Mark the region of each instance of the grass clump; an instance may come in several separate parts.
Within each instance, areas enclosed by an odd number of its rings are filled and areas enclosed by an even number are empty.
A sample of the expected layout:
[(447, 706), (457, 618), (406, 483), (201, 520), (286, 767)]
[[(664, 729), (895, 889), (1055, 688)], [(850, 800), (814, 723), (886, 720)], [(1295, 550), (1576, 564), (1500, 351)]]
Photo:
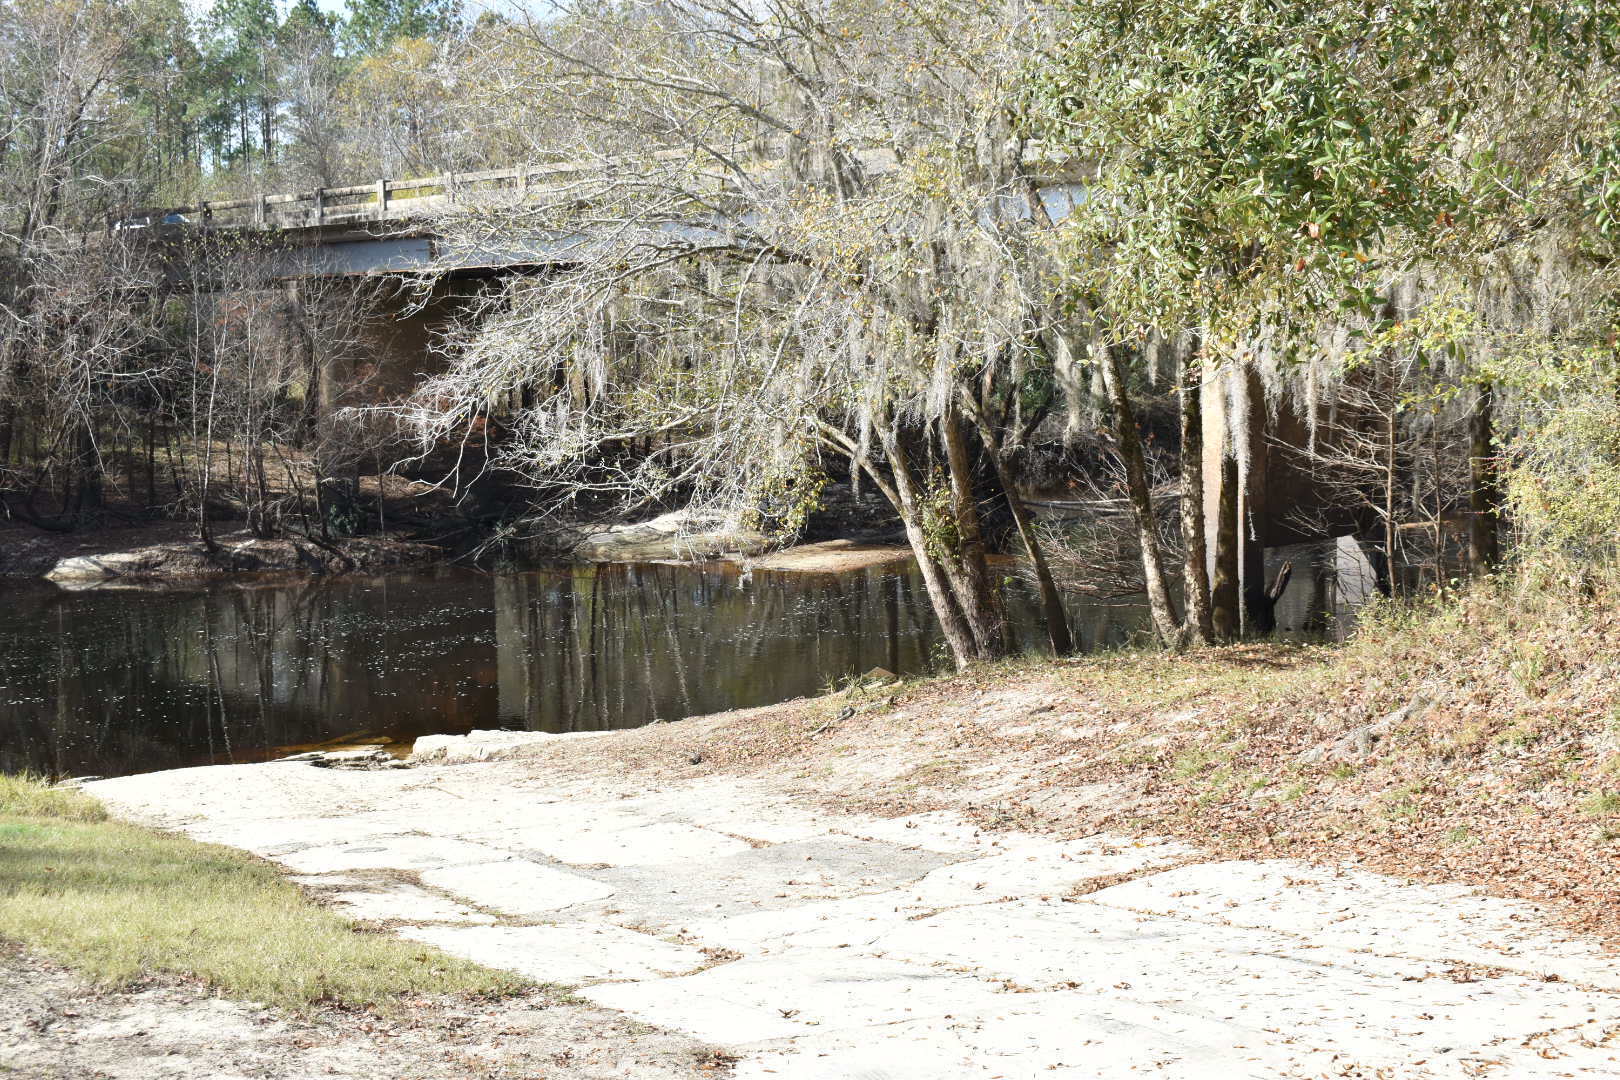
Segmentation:
[(1620, 815), (1620, 793), (1610, 792), (1599, 792), (1588, 797), (1581, 806), (1582, 812), (1595, 817), (1604, 817)]
[(108, 815), (100, 803), (76, 788), (51, 786), (30, 776), (0, 773), (0, 817), (39, 817), (78, 822), (104, 822)]
[(125, 985), (160, 973), (195, 978), (228, 995), (294, 1009), (322, 1002), (375, 1008), (412, 994), (493, 995), (523, 988), (523, 980), (449, 956), (429, 947), (355, 929), (348, 921), (310, 903), (267, 863), (229, 849), (106, 819), (105, 811), (91, 797), (21, 777), (0, 777), (0, 937), (24, 944), (107, 985)]

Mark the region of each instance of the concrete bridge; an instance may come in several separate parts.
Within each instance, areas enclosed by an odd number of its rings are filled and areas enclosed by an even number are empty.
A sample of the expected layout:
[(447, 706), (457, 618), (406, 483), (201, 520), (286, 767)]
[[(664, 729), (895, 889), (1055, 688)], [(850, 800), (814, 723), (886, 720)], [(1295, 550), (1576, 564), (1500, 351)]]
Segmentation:
[[(567, 237), (519, 238), (498, 248), (460, 248), (434, 233), (433, 221), (460, 208), (481, 205), (517, 204), (578, 191), (581, 183), (651, 163), (689, 160), (692, 152), (679, 148), (636, 158), (542, 164), (396, 180), (381, 179), (363, 184), (130, 211), (108, 220), (109, 232), (149, 230), (164, 240), (200, 229), (274, 235), (285, 240), (291, 253), (284, 278), (378, 276), (425, 272), (489, 275), (525, 267), (578, 263), (582, 257), (579, 242)], [(1034, 183), (1049, 216), (1056, 221), (1068, 215), (1080, 190), (1066, 164), (1037, 148), (1027, 154), (1044, 172)], [(861, 168), (874, 176), (893, 169), (897, 163), (892, 151), (878, 149), (859, 153)], [(786, 156), (778, 149), (753, 152), (747, 160), (765, 171)], [(670, 230), (709, 234), (714, 225), (669, 223)], [(727, 178), (714, 176), (715, 188), (724, 190)]]
[(380, 179), (371, 183), (225, 200), (207, 200), (191, 205), (134, 210), (109, 219), (108, 230), (115, 233), (148, 232), (158, 241), (169, 241), (197, 229), (273, 235), (287, 242), (283, 278), (381, 276), (446, 270), (491, 273), (525, 266), (571, 262), (567, 242), (531, 243), (500, 251), (457, 251), (434, 233), (433, 221), (456, 208), (493, 199), (526, 200), (556, 194), (612, 165), (535, 165), (398, 180)]

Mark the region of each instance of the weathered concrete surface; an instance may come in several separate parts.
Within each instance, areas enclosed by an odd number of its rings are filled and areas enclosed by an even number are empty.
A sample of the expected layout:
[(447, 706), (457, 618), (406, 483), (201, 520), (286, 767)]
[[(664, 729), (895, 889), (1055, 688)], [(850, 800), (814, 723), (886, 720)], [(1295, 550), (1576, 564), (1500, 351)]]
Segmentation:
[[(477, 924), (495, 923), (496, 917), (420, 888), (397, 883), (369, 889), (332, 892), (327, 899), (345, 915), (356, 920), (384, 922)], [(303, 880), (320, 881), (319, 876)]]
[(585, 738), (612, 734), (608, 731), (560, 733), (498, 730), (475, 730), (465, 735), (438, 735), (416, 739), (410, 759), (413, 763), (430, 763), (453, 764), (475, 761), (499, 760), (531, 746), (542, 745), (553, 740)]
[(420, 875), (423, 884), (504, 914), (522, 917), (543, 915), (582, 903), (612, 896), (613, 886), (581, 875), (519, 859), (509, 861), (480, 863), (430, 870)]
[(403, 936), (428, 943), (494, 968), (508, 967), (536, 981), (575, 984), (611, 980), (655, 980), (661, 977), (693, 973), (709, 961), (698, 948), (657, 940), (644, 934), (601, 923), (578, 924), (508, 927), (449, 927), (407, 926), (400, 931)]
[[(578, 984), (593, 1003), (738, 1054), (737, 1077), (810, 1080), (1092, 1077), (1620, 1077), (1620, 960), (1559, 930), (1534, 905), (1291, 861), (1210, 861), (1188, 846), (1099, 835), (1067, 842), (1019, 832), (986, 833), (948, 811), (891, 819), (814, 811), (766, 781), (720, 776), (681, 780), (568, 772), (554, 756), (543, 767), (518, 759), (353, 774), (288, 763), (177, 771), (94, 783), (87, 788), (125, 814), (261, 853), (299, 873), (301, 882), (363, 912), (419, 911), (399, 933), (541, 980)], [(472, 926), (458, 912), (494, 921)]]

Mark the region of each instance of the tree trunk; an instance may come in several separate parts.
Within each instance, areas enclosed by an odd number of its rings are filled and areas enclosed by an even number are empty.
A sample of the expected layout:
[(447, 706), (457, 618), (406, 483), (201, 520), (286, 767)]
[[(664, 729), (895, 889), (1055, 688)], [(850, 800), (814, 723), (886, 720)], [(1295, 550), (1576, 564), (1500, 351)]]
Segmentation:
[(1049, 644), (1055, 656), (1067, 656), (1077, 651), (1077, 645), (1068, 623), (1061, 597), (1026, 507), (1014, 489), (1012, 479), (998, 448), (991, 444), (990, 454), (1002, 490), (1021, 542), (1035, 574), (1041, 598), (1042, 608)]
[(76, 526), (83, 511), (99, 509), (103, 503), (103, 484), (102, 465), (90, 419), (80, 424), (75, 439), (72, 470), (76, 484), (73, 519)]
[(1470, 570), (1477, 575), (1487, 573), (1500, 562), (1500, 552), (1498, 525), (1502, 500), (1501, 480), (1494, 452), (1494, 387), (1485, 382), (1480, 386), (1470, 417)]
[[(978, 658), (974, 636), (958, 605), (950, 584), (930, 549), (928, 538), (921, 524), (920, 502), (908, 458), (897, 437), (892, 434), (882, 440), (893, 476), (892, 501), (900, 515), (937, 619), (958, 671), (963, 670)], [(874, 480), (882, 479), (874, 474)]]
[(1240, 632), (1239, 587), (1238, 469), (1236, 460), (1229, 452), (1221, 454), (1211, 594), (1211, 616), (1213, 632), (1218, 641), (1234, 640)]
[(214, 416), (219, 379), (217, 362), (213, 368), (210, 379), (199, 490), (198, 521), (199, 540), (210, 554), (218, 551), (218, 545), (212, 533), (209, 517), (208, 502), (211, 490)]
[(1127, 495), (1136, 524), (1151, 616), (1157, 634), (1164, 645), (1174, 645), (1178, 637), (1178, 624), (1164, 570), (1165, 558), (1158, 534), (1140, 434), (1124, 382), (1116, 349), (1104, 346), (1100, 351), (1103, 379), (1112, 409), (1117, 451), (1126, 473)]
[(149, 414), (146, 422), (144, 435), (146, 504), (149, 509), (157, 504), (156, 487), (156, 464), (155, 457), (156, 441), (155, 422)]
[(992, 659), (1006, 654), (1005, 629), (999, 604), (991, 586), (979, 512), (974, 495), (972, 462), (958, 409), (952, 404), (946, 408), (940, 420), (940, 430), (945, 449), (951, 490), (952, 515), (958, 539), (956, 549), (941, 560), (974, 639), (978, 659)]
[(1396, 516), (1398, 416), (1393, 370), (1389, 374), (1384, 436), (1383, 489), (1383, 508), (1385, 559), (1391, 596), (1399, 596), (1402, 590), (1397, 569), (1396, 556), (1399, 535)]
[(1183, 600), (1185, 611), (1184, 637), (1190, 642), (1209, 645), (1215, 640), (1205, 530), (1202, 425), (1202, 372), (1197, 339), (1181, 360), (1181, 380), (1178, 395), (1180, 414), (1181, 528), (1184, 547), (1183, 574), (1184, 581)]
[(1049, 644), (1055, 656), (1067, 656), (1078, 650), (1070, 629), (1059, 592), (1027, 509), (1015, 491), (1012, 476), (1005, 460), (1003, 446), (996, 432), (978, 410), (974, 410), (976, 425), (994, 468), (997, 480), (1024, 549), (1036, 577)]
[(10, 464), (16, 427), (16, 407), (14, 403), (0, 403), (0, 465)]
[(1251, 633), (1268, 634), (1275, 628), (1275, 621), (1266, 581), (1265, 546), (1269, 523), (1267, 414), (1264, 391), (1258, 372), (1250, 369), (1244, 371), (1245, 430), (1239, 434), (1246, 442), (1247, 465), (1242, 480), (1242, 503), (1240, 521), (1241, 574), (1244, 628)]

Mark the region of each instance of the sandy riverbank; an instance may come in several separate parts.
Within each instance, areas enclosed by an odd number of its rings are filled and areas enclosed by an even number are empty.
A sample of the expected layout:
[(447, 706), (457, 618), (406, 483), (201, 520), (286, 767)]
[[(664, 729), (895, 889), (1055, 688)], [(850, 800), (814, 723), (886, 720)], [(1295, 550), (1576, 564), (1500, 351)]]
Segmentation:
[(91, 587), (110, 583), (155, 584), (274, 574), (324, 575), (354, 572), (372, 573), (428, 564), (445, 558), (446, 552), (437, 546), (388, 537), (347, 538), (330, 543), (294, 537), (260, 539), (243, 530), (221, 529), (212, 552), (196, 539), (194, 524), (165, 522), (60, 534), (18, 524), (0, 525), (0, 584), (8, 577), (47, 578), (67, 588)]
[[(54, 532), (19, 523), (0, 523), (0, 582), (9, 577), (47, 578), (71, 589), (117, 583), (148, 585), (256, 575), (373, 573), (441, 562), (452, 554), (443, 547), (384, 536), (346, 538), (327, 543), (291, 536), (260, 540), (244, 530), (222, 529), (212, 552), (196, 539), (194, 523), (159, 522), (72, 532)], [(592, 561), (700, 561), (717, 558), (730, 559), (754, 569), (815, 573), (836, 573), (908, 563), (912, 555), (906, 546), (845, 540), (820, 541), (769, 551), (765, 538), (751, 535), (687, 533), (680, 531), (679, 514), (651, 522), (570, 533), (568, 542), (559, 541), (554, 555)]]

